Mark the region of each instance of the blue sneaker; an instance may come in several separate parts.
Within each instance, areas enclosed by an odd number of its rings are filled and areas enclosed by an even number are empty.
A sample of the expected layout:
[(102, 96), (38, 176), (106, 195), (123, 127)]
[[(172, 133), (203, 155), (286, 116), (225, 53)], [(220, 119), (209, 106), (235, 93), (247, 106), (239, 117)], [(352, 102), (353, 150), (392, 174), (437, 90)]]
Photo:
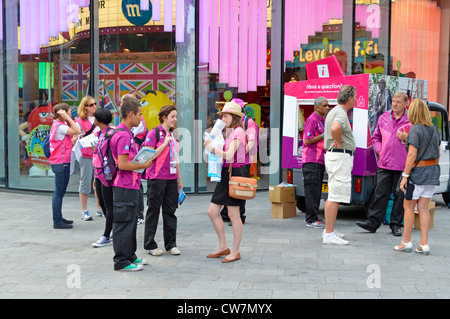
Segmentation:
[(88, 210), (85, 210), (85, 211), (81, 213), (81, 219), (85, 221), (89, 221), (93, 219), (92, 218), (89, 214)]
[(93, 247), (102, 247), (107, 245), (111, 243), (111, 240), (106, 238), (106, 237), (102, 235), (99, 240), (92, 244)]

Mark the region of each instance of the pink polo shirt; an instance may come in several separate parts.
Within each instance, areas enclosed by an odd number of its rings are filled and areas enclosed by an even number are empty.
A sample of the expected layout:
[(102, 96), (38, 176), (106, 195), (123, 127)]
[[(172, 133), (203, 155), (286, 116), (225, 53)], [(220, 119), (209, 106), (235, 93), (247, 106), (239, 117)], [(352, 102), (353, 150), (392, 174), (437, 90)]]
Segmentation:
[[(246, 165), (246, 140), (245, 133), (242, 127), (238, 127), (233, 130), (227, 128), (227, 136), (224, 147), (224, 152), (226, 152), (230, 146), (231, 142), (235, 140), (239, 140), (239, 144), (238, 148), (235, 153), (233, 158), (232, 167), (241, 167)], [(228, 168), (230, 163), (224, 159), (223, 166)]]
[[(159, 155), (153, 162), (151, 166), (146, 170), (145, 175), (145, 179), (157, 179), (170, 180), (178, 178), (178, 172), (171, 174), (170, 171), (170, 161), (176, 161), (177, 153), (179, 150), (179, 144), (174, 138), (164, 149)], [(156, 130), (152, 129), (148, 132), (146, 137), (141, 147), (147, 146), (152, 148), (156, 150), (159, 146), (163, 144), (166, 137), (166, 133), (162, 125), (159, 125), (159, 140), (157, 143), (156, 134)]]
[[(307, 145), (303, 142), (302, 153), (302, 163), (316, 163), (324, 165), (324, 156), (326, 151), (324, 147), (324, 139), (322, 139), (318, 142)], [(321, 118), (314, 111), (308, 118), (305, 123), (303, 133), (303, 140), (311, 139), (319, 135), (324, 134), (325, 117)]]

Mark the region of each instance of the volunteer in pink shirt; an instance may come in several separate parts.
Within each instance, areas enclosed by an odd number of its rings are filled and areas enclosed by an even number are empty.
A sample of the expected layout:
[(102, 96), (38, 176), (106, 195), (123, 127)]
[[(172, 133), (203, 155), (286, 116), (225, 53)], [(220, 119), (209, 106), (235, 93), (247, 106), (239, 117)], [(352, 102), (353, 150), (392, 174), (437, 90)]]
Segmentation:
[(49, 160), (51, 169), (55, 175), (55, 188), (52, 199), (53, 223), (53, 228), (58, 229), (67, 229), (72, 228), (72, 221), (67, 220), (62, 217), (62, 203), (70, 177), (70, 167), (72, 144), (71, 136), (80, 134), (81, 132), (77, 124), (72, 119), (70, 115), (70, 109), (68, 105), (64, 103), (60, 103), (54, 107), (53, 118), (54, 121), (50, 131), (50, 148), (51, 154)]
[(110, 141), (111, 152), (117, 163), (118, 171), (113, 183), (113, 229), (114, 269), (119, 270), (132, 271), (141, 270), (143, 265), (147, 263), (145, 259), (138, 259), (135, 253), (137, 248), (136, 243), (137, 214), (141, 177), (141, 173), (136, 172), (136, 170), (145, 169), (151, 166), (152, 161), (150, 160), (143, 164), (131, 163), (138, 151), (137, 145), (131, 132), (132, 128), (138, 126), (141, 120), (142, 111), (139, 102), (130, 100), (123, 103), (120, 108), (122, 117), (122, 121), (117, 127), (116, 132)]
[(325, 166), (325, 160), (324, 158), (326, 151), (324, 147), (324, 135), (325, 117), (329, 110), (329, 105), (328, 100), (324, 97), (317, 97), (314, 102), (314, 111), (307, 119), (304, 126), (303, 133), (302, 162), (302, 169), (304, 180), (304, 184), (306, 211), (305, 218), (307, 227), (316, 228), (325, 228), (324, 224), (319, 220), (318, 215), (322, 190), (322, 184), (324, 176)]
[[(86, 221), (92, 220), (87, 208), (88, 197), (91, 192), (93, 179), (93, 166), (92, 162), (93, 152), (91, 148), (88, 147), (81, 150), (82, 155), (79, 160), (80, 172), (79, 194), (81, 207), (81, 218)], [(82, 99), (78, 109), (78, 117), (76, 121), (79, 126), (80, 126), (82, 133), (78, 138), (83, 138), (91, 134), (95, 134), (100, 130), (94, 123), (94, 114), (97, 108), (97, 104), (94, 98), (90, 96), (86, 96)]]
[(155, 239), (160, 212), (162, 207), (164, 242), (164, 246), (166, 251), (174, 255), (180, 254), (176, 241), (177, 225), (177, 218), (175, 214), (178, 204), (178, 189), (183, 188), (178, 157), (179, 146), (177, 140), (173, 137), (173, 132), (176, 127), (177, 119), (177, 108), (173, 105), (169, 105), (161, 108), (158, 116), (161, 124), (156, 128), (151, 129), (141, 147), (147, 147), (156, 150), (151, 167), (146, 170), (145, 179), (148, 179), (147, 196), (147, 203), (148, 207), (146, 215), (144, 241), (144, 247), (151, 256), (160, 256), (164, 252), (159, 249)]
[(406, 106), (408, 102), (408, 98), (406, 94), (402, 92), (398, 92), (394, 94), (392, 102), (392, 109), (382, 114), (379, 118), (372, 139), (374, 148), (378, 156), (377, 183), (373, 194), (367, 214), (367, 220), (363, 222), (359, 221), (355, 224), (373, 234), (382, 224), (390, 197), (392, 192), (394, 195), (394, 199), (390, 222), (390, 226), (393, 236), (402, 236), (402, 225), (404, 214), (403, 201), (404, 203), (404, 195), (402, 191), (396, 191), (397, 183), (405, 167), (407, 152), (404, 144), (411, 126), (408, 117)]
[[(241, 258), (239, 249), (242, 236), (243, 226), (239, 211), (242, 200), (236, 199), (229, 196), (229, 167), (231, 164), (233, 176), (242, 176), (249, 177), (249, 171), (246, 167), (246, 139), (242, 124), (242, 118), (244, 115), (240, 106), (234, 102), (227, 102), (219, 113), (226, 124), (226, 142), (223, 150), (217, 149), (211, 146), (211, 141), (207, 140), (203, 143), (206, 149), (216, 155), (224, 159), (221, 176), (221, 180), (216, 186), (208, 209), (208, 213), (219, 240), (219, 247), (215, 252), (208, 255), (207, 258), (216, 258), (226, 256), (222, 260), (223, 263), (233, 262)], [(220, 215), (220, 210), (225, 204), (228, 208), (228, 215), (232, 223), (234, 242), (231, 251), (228, 247), (225, 236), (224, 223)]]

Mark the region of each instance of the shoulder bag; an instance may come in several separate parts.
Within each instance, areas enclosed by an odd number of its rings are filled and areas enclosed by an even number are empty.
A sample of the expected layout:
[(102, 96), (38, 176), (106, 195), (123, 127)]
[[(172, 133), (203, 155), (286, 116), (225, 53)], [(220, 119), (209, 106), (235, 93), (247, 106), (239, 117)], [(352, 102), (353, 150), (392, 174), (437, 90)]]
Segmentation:
[(232, 163), (230, 163), (229, 170), (229, 196), (236, 199), (246, 200), (253, 199), (256, 195), (257, 183), (257, 179), (248, 177), (236, 176), (232, 176)]

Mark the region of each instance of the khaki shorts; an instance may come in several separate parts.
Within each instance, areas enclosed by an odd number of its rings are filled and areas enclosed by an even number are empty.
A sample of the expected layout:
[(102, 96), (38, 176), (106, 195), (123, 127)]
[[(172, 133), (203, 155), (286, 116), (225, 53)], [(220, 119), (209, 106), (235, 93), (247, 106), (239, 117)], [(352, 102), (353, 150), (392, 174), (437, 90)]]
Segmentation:
[(353, 156), (345, 153), (327, 152), (325, 155), (325, 163), (326, 169), (328, 176), (328, 200), (334, 202), (340, 202), (349, 204), (351, 197), (351, 189), (352, 177), (351, 173), (353, 168)]

